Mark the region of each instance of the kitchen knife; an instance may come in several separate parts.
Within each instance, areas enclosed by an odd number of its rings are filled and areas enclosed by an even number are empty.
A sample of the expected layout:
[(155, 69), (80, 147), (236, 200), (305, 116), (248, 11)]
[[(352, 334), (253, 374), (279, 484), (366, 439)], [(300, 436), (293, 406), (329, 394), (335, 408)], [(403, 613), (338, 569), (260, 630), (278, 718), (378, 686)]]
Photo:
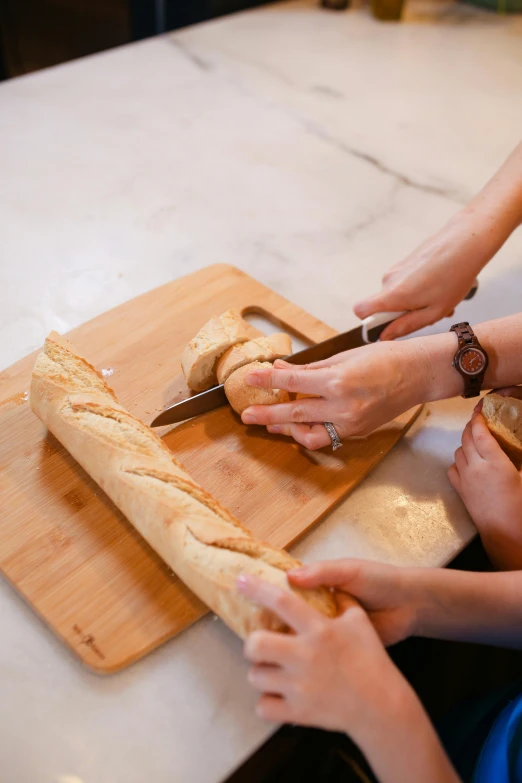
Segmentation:
[[(403, 312), (388, 312), (373, 315), (364, 320), (361, 324), (353, 329), (311, 346), (286, 357), (285, 361), (294, 364), (307, 364), (325, 359), (340, 353), (369, 343), (376, 342), (388, 324), (405, 313)], [(223, 384), (176, 403), (166, 409), (153, 420), (150, 427), (158, 427), (178, 423), (210, 411), (227, 403)], [(464, 299), (471, 299), (475, 294), (478, 287), (478, 280)]]

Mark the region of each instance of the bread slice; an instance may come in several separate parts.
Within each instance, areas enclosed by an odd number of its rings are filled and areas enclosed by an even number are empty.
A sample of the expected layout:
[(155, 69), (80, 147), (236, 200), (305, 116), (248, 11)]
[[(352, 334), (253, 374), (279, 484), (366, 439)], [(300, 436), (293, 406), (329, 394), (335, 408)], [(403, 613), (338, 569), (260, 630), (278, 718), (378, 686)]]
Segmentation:
[(200, 392), (210, 388), (218, 383), (215, 370), (218, 359), (230, 348), (235, 345), (261, 336), (260, 332), (243, 319), (239, 311), (231, 308), (220, 316), (211, 318), (190, 342), (183, 352), (181, 362), (184, 375), (190, 389)]
[(268, 389), (246, 385), (245, 379), (246, 375), (253, 370), (272, 366), (270, 362), (252, 362), (234, 371), (225, 382), (224, 387), (227, 398), (234, 411), (240, 415), (251, 405), (269, 405), (289, 402), (291, 398), (288, 392), (284, 390)]
[(236, 578), (241, 573), (254, 574), (279, 586), (284, 590), (300, 594), (309, 604), (328, 616), (334, 617), (338, 609), (333, 594), (325, 588), (303, 591), (290, 586), (285, 573), (300, 563), (286, 553), (255, 539), (245, 527), (190, 477), (165, 444), (153, 431), (119, 405), (104, 379), (72, 345), (55, 333), (51, 332), (36, 362), (31, 383), (30, 404), (34, 412), (84, 469), (107, 494), (128, 520), (185, 584), (241, 637), (256, 629), (288, 630), (280, 618), (246, 600), (236, 589)]
[(501, 447), (513, 462), (519, 470), (522, 466), (522, 400), (514, 397), (506, 397), (494, 393), (486, 395), (483, 399), (482, 412), (486, 420), (489, 429)]
[(254, 361), (265, 362), (288, 356), (292, 350), (292, 345), (290, 336), (284, 333), (276, 333), (269, 336), (263, 336), (231, 347), (219, 360), (216, 367), (217, 382), (222, 385), (233, 372), (246, 364)]

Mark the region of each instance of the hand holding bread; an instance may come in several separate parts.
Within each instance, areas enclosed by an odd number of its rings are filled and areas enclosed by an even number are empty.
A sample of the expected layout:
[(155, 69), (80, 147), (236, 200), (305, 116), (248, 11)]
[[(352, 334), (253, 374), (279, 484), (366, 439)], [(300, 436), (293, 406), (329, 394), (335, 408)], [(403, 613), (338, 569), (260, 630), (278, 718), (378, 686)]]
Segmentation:
[[(482, 413), (489, 429), (501, 447), (518, 469), (522, 469), (522, 387), (514, 387), (507, 390), (512, 396), (496, 393), (492, 393), (485, 396), (482, 401)], [(516, 398), (515, 394), (521, 395)]]
[(182, 357), (182, 367), (187, 384), (193, 391), (202, 391), (218, 384), (224, 384), (226, 396), (235, 412), (241, 415), (244, 410), (253, 405), (269, 405), (291, 401), (290, 395), (285, 390), (254, 388), (244, 381), (250, 370), (269, 368), (274, 360), (288, 356), (292, 351), (291, 339), (286, 333), (278, 333), (268, 336), (258, 336), (248, 339), (247, 335), (252, 335), (252, 327), (243, 319), (238, 311), (230, 310), (218, 317), (213, 318), (205, 324), (185, 350)]

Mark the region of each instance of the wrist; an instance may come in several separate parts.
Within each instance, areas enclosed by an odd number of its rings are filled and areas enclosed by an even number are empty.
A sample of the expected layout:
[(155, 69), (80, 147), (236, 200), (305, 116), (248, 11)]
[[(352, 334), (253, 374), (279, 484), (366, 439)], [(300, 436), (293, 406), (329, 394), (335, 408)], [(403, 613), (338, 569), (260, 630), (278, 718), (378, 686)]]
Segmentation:
[(359, 721), (357, 727), (351, 726), (347, 732), (360, 748), (367, 758), (372, 758), (376, 750), (386, 744), (398, 742), (399, 738), (405, 735), (414, 736), (420, 712), (423, 712), (419, 701), (411, 686), (390, 661), (390, 666), (393, 670), (393, 674), (387, 674), (385, 678), (381, 679), (382, 686), (381, 697), (378, 703), (374, 705), (368, 718)]
[[(406, 578), (411, 584), (410, 592), (414, 597), (412, 601), (413, 609), (412, 629), (411, 636), (434, 638), (444, 623), (448, 609), (444, 601), (444, 586), (451, 578), (451, 571), (427, 568), (429, 569), (409, 569)], [(443, 584), (440, 585), (441, 573)]]
[(452, 362), (458, 346), (457, 340), (454, 334), (448, 332), (426, 337), (413, 338), (400, 344), (408, 347), (405, 371), (406, 381), (410, 388), (411, 398), (411, 406), (418, 404), (449, 398), (462, 394), (463, 388), (462, 378), (452, 365)]

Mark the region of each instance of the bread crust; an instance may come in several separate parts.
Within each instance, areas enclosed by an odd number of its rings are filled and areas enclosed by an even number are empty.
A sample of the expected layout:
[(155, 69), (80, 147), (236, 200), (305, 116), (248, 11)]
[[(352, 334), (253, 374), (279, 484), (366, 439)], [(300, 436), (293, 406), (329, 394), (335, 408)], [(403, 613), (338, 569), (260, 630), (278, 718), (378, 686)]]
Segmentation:
[(236, 577), (243, 572), (257, 575), (286, 590), (297, 592), (309, 603), (328, 616), (335, 616), (337, 609), (333, 594), (325, 589), (302, 591), (289, 587), (285, 571), (300, 564), (286, 553), (255, 539), (245, 527), (192, 479), (156, 434), (119, 404), (100, 373), (65, 340), (55, 333), (51, 333), (36, 361), (31, 383), (30, 402), (33, 411), (86, 471), (101, 487), (136, 529), (188, 587), (233, 629), (242, 638), (255, 629), (287, 630), (278, 618), (244, 599), (236, 589)]
[(519, 470), (522, 466), (522, 399), (506, 397), (493, 393), (486, 395), (483, 399), (482, 412), (489, 429), (501, 447)]
[(200, 330), (187, 346), (182, 355), (181, 363), (186, 382), (190, 389), (199, 392), (206, 390), (217, 384), (216, 365), (220, 357), (230, 348), (236, 344), (246, 342), (261, 335), (260, 332), (243, 319), (238, 310), (231, 308), (218, 317), (211, 318)]
[(264, 336), (233, 346), (218, 360), (216, 368), (217, 382), (222, 385), (234, 371), (247, 364), (254, 361), (264, 362), (286, 357), (292, 352), (291, 337), (284, 333), (276, 333), (269, 336)]

